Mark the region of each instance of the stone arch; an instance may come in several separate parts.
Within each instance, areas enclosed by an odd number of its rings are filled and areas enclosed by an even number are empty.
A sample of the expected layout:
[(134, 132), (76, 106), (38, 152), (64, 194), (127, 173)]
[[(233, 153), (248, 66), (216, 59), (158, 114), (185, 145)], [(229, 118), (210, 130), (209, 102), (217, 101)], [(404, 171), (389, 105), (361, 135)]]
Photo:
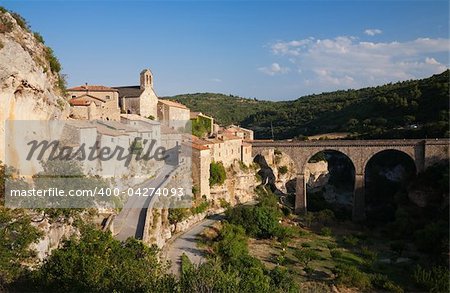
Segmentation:
[[(392, 221), (395, 217), (395, 212), (397, 208), (397, 203), (395, 199), (396, 195), (400, 195), (407, 190), (407, 186), (414, 178), (417, 174), (418, 170), (417, 161), (413, 155), (405, 150), (393, 148), (387, 148), (373, 153), (367, 159), (364, 165), (364, 213), (367, 218), (377, 221)], [(392, 167), (403, 166), (404, 170), (398, 168), (396, 172)], [(375, 171), (374, 167), (379, 167), (378, 171)]]
[(378, 149), (372, 152), (370, 155), (366, 156), (365, 161), (364, 159), (362, 168), (363, 174), (365, 174), (367, 166), (368, 163), (376, 156), (382, 153), (391, 152), (396, 152), (406, 156), (407, 157), (413, 162), (415, 167), (416, 173), (421, 169), (415, 157), (414, 151), (412, 152), (405, 149), (395, 148), (385, 148), (381, 149)]
[[(328, 195), (340, 194), (334, 198), (334, 202), (329, 206), (335, 208), (340, 205), (339, 211), (343, 211), (346, 210), (351, 211), (353, 207), (353, 196), (355, 185), (356, 166), (351, 156), (343, 151), (329, 148), (325, 148), (318, 151), (309, 157), (307, 156), (303, 171), (305, 184), (304, 195), (305, 200), (312, 199), (311, 194), (313, 188), (307, 184), (312, 184), (316, 180), (311, 180), (312, 172), (311, 168), (316, 168), (319, 174), (326, 166), (327, 175), (316, 177), (319, 188), (321, 185), (320, 181), (327, 182), (321, 187), (326, 187), (327, 191), (323, 194), (324, 200), (328, 190)], [(319, 206), (323, 204), (329, 205), (333, 200), (332, 198), (328, 198), (328, 203), (322, 201)], [(316, 192), (321, 192), (322, 189), (316, 190)], [(347, 197), (342, 197), (347, 193)], [(306, 207), (308, 207), (309, 203), (306, 203)], [(323, 153), (323, 157), (319, 155)], [(326, 163), (320, 163), (324, 161)], [(316, 204), (316, 209), (318, 208)]]

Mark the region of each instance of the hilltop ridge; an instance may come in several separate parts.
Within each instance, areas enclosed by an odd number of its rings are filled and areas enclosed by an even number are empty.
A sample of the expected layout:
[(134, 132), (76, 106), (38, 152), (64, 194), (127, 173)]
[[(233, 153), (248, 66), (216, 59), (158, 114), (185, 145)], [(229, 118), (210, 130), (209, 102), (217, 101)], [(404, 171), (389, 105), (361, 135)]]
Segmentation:
[(449, 95), (449, 69), (441, 73), (421, 80), (411, 80), (355, 90), (342, 90), (305, 96), (291, 101), (270, 102), (214, 93), (199, 93), (173, 96), (168, 98), (184, 104), (194, 111), (200, 111), (216, 118), (218, 123), (223, 124), (235, 123), (254, 130), (256, 138), (271, 138), (272, 130), (276, 139), (297, 138), (301, 139), (305, 136), (334, 132), (351, 132), (351, 138), (401, 138), (448, 137)]

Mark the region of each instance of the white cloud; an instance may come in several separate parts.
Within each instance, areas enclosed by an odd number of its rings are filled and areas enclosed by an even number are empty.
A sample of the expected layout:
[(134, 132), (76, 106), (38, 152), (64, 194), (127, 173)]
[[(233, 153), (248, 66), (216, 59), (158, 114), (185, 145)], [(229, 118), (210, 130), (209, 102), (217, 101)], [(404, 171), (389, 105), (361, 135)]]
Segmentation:
[[(380, 84), (395, 81), (420, 78), (444, 71), (448, 66), (447, 55), (450, 49), (450, 40), (441, 38), (419, 38), (411, 41), (401, 42), (363, 42), (353, 37), (341, 36), (332, 39), (321, 39), (309, 38), (272, 44), (271, 52), (279, 57), (284, 57), (296, 67), (294, 71), (301, 76), (304, 84), (316, 90), (326, 90), (338, 88), (360, 87)], [(265, 73), (273, 75), (281, 69), (275, 62), (270, 68), (259, 68)], [(439, 58), (434, 55), (440, 55), (444, 61), (438, 62)]]
[(363, 32), (367, 35), (372, 36), (379, 34), (383, 33), (382, 32), (382, 30), (378, 29), (367, 29)]
[(258, 68), (258, 70), (268, 75), (273, 76), (277, 74), (284, 74), (290, 71), (291, 70), (287, 67), (284, 67), (280, 65), (277, 63), (273, 63), (268, 67), (262, 67)]
[(213, 78), (211, 79), (210, 80), (210, 81), (218, 83), (222, 82), (223, 81), (219, 78)]

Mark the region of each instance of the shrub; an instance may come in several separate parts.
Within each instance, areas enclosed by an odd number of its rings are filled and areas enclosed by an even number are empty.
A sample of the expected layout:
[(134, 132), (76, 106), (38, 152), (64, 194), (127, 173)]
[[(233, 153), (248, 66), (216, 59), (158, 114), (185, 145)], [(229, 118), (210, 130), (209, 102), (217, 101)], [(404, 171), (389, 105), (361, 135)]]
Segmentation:
[(364, 258), (366, 261), (367, 265), (372, 265), (375, 261), (377, 257), (377, 252), (373, 251), (372, 251), (368, 248), (364, 246), (364, 247), (361, 248), (361, 253)]
[(26, 20), (20, 15), (14, 12), (10, 12), (11, 16), (15, 19), (18, 25), (23, 29), (27, 31), (30, 31), (30, 28)]
[(55, 56), (53, 51), (51, 48), (47, 47), (46, 52), (46, 58), (49, 63), (51, 72), (55, 73), (59, 73), (61, 71), (61, 67), (62, 68), (60, 63), (56, 56)]
[(342, 251), (338, 249), (331, 249), (330, 254), (334, 259), (339, 258), (342, 256)]
[(212, 162), (210, 165), (210, 178), (209, 180), (210, 186), (216, 185), (220, 185), (224, 183), (226, 178), (226, 172), (222, 162)]
[(333, 249), (337, 248), (337, 245), (334, 243), (329, 243), (328, 242), (327, 247), (330, 251)]
[(230, 208), (231, 204), (229, 202), (222, 198), (219, 199), (219, 204), (221, 208), (225, 208), (226, 209)]
[(438, 223), (431, 223), (426, 226), (422, 229), (417, 231), (414, 236), (415, 236), (415, 244), (419, 251), (429, 254), (434, 255), (438, 255), (442, 250), (442, 244), (443, 236), (447, 233), (445, 229), (448, 229), (448, 227), (443, 229)]
[(325, 210), (320, 211), (315, 214), (315, 220), (319, 223), (323, 225), (330, 225), (334, 222), (335, 218), (334, 212), (333, 211), (329, 209), (325, 209)]
[(215, 251), (223, 260), (230, 263), (237, 262), (244, 257), (248, 255), (247, 239), (244, 228), (242, 226), (225, 223), (220, 232), (218, 237), (218, 241), (214, 245)]
[(314, 250), (310, 248), (306, 248), (302, 247), (301, 249), (298, 249), (294, 251), (294, 255), (297, 259), (302, 265), (304, 269), (309, 267), (310, 262), (320, 259), (320, 257)]
[(258, 196), (258, 206), (264, 207), (263, 206), (272, 208), (277, 209), (278, 207), (278, 197), (269, 189), (262, 186), (258, 186), (255, 190)]
[(203, 201), (198, 205), (196, 206), (191, 208), (191, 212), (193, 215), (198, 214), (205, 212), (208, 208), (209, 206), (209, 202), (205, 201)]
[(185, 208), (170, 208), (168, 212), (168, 219), (170, 224), (175, 224), (185, 219), (189, 216), (189, 209)]
[(371, 286), (371, 281), (369, 275), (361, 271), (355, 266), (340, 264), (335, 269), (335, 273), (338, 275), (336, 280), (337, 284), (344, 285), (348, 287), (356, 287), (362, 290), (369, 289)]
[(347, 235), (343, 237), (343, 242), (347, 245), (352, 246), (356, 246), (358, 243), (358, 238), (357, 238), (352, 235)]
[(295, 232), (293, 228), (291, 227), (284, 227), (280, 225), (277, 229), (276, 228), (275, 234), (279, 242), (287, 241), (294, 237)]
[(45, 43), (44, 39), (40, 33), (36, 32), (33, 33), (33, 34), (36, 40), (41, 43), (43, 44)]
[(449, 269), (445, 267), (436, 266), (429, 269), (422, 268), (421, 266), (417, 266), (414, 271), (413, 276), (414, 280), (420, 287), (427, 290), (432, 293), (436, 292), (449, 292)]
[(332, 230), (328, 227), (323, 227), (321, 230), (320, 234), (323, 236), (329, 237), (332, 236)]
[(253, 206), (241, 206), (233, 209), (227, 210), (226, 215), (228, 221), (233, 224), (237, 225), (241, 225), (245, 230), (247, 234), (253, 237), (264, 238), (270, 238), (276, 235), (280, 226), (278, 222), (279, 215), (278, 211), (268, 207)]
[(388, 292), (401, 293), (405, 292), (404, 291), (401, 287), (392, 281), (388, 279), (386, 275), (380, 274), (375, 274), (371, 275), (371, 283), (373, 287), (385, 290)]
[(278, 168), (278, 172), (283, 175), (287, 173), (288, 171), (288, 167), (286, 166), (281, 166)]
[(276, 288), (278, 288), (283, 292), (299, 292), (299, 289), (292, 275), (285, 269), (283, 269), (277, 266), (269, 272), (269, 277), (270, 275), (272, 285)]

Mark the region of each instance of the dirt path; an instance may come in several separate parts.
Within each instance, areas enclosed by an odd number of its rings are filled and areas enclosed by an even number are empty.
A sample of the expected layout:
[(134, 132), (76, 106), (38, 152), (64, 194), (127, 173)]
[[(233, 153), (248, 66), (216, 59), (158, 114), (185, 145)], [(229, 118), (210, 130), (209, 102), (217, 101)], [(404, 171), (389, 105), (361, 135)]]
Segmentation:
[(171, 267), (170, 272), (178, 276), (180, 272), (181, 264), (181, 257), (183, 253), (188, 256), (192, 263), (199, 264), (204, 261), (204, 254), (203, 250), (197, 247), (197, 238), (200, 233), (205, 229), (212, 226), (216, 222), (223, 219), (223, 215), (214, 215), (210, 217), (205, 219), (191, 227), (190, 229), (179, 235), (164, 249), (165, 251), (164, 255), (166, 259), (171, 261)]

